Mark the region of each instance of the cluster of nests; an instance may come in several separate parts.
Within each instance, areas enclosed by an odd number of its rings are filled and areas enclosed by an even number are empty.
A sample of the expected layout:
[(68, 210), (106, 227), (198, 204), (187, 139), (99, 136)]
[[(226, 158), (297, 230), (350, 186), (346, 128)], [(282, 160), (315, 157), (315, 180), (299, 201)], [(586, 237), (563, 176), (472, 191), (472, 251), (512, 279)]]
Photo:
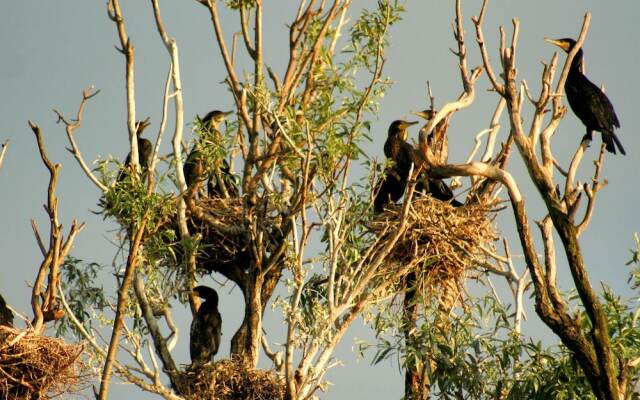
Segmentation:
[[(439, 288), (439, 295), (449, 303), (454, 303), (459, 294), (468, 269), (475, 265), (484, 254), (481, 248), (497, 239), (492, 216), (496, 204), (476, 203), (457, 207), (429, 196), (421, 196), (413, 201), (409, 206), (405, 229), (393, 247), (387, 258), (383, 274), (394, 274), (396, 269), (410, 265), (409, 272), (415, 275), (415, 283), (420, 291)], [(390, 224), (397, 224), (401, 219), (403, 211), (401, 205), (387, 208), (373, 220), (370, 226), (373, 231), (380, 235), (386, 230), (385, 235), (379, 245), (383, 246), (393, 238), (394, 229), (387, 229)], [(454, 304), (447, 304), (449, 309)]]
[(187, 400), (279, 400), (285, 398), (285, 388), (283, 378), (274, 371), (253, 369), (246, 365), (241, 357), (233, 357), (229, 359), (224, 359), (211, 364), (207, 364), (198, 369), (179, 373), (172, 378), (178, 392)]
[(80, 357), (84, 347), (79, 344), (67, 344), (62, 339), (38, 335), (29, 330), (18, 330), (8, 326), (0, 325), (0, 399), (46, 399), (56, 397), (63, 393), (71, 393), (76, 392), (83, 387), (87, 377), (85, 369)]

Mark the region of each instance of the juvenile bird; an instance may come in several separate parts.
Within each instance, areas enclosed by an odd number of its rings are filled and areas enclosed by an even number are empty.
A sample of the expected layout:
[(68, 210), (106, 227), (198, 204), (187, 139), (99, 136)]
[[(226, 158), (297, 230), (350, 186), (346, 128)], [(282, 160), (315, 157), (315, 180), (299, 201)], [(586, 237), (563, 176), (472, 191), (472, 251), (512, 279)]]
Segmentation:
[(197, 286), (192, 290), (196, 295), (204, 300), (194, 317), (191, 324), (190, 333), (190, 356), (193, 365), (202, 365), (213, 360), (213, 358), (218, 352), (221, 340), (221, 316), (218, 310), (218, 294), (214, 289), (207, 286)]

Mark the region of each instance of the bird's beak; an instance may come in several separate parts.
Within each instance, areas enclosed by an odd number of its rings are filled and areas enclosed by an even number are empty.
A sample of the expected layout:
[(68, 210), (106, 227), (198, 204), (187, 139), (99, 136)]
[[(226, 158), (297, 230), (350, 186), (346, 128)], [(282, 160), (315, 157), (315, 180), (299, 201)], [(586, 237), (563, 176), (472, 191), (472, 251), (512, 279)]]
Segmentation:
[(222, 114), (226, 117), (227, 116), (232, 114), (233, 113), (233, 109), (232, 111), (223, 112)]
[(568, 43), (560, 40), (555, 39), (545, 38), (544, 40), (549, 43), (557, 46), (563, 49), (563, 50), (567, 50), (568, 48)]
[(403, 127), (408, 127), (413, 125), (418, 124), (418, 121), (406, 121), (404, 122), (403, 123)]
[(431, 116), (429, 112), (425, 111), (419, 111), (417, 112), (411, 112), (411, 114), (415, 115), (422, 118), (426, 120), (430, 120), (431, 118)]
[(136, 128), (136, 132), (140, 133), (150, 125), (150, 117), (147, 117), (145, 120), (138, 122)]

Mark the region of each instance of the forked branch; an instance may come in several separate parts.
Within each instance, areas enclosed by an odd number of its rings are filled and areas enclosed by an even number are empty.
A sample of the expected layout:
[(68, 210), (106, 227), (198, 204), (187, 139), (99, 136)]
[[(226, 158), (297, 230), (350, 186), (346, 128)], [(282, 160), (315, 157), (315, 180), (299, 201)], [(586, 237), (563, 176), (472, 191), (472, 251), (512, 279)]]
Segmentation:
[(80, 165), (82, 169), (87, 176), (102, 192), (106, 192), (108, 189), (93, 173), (84, 160), (84, 159), (75, 139), (74, 132), (75, 130), (80, 128), (82, 124), (84, 110), (86, 103), (100, 92), (100, 90), (95, 90), (92, 88), (83, 89), (82, 98), (75, 119), (69, 120), (59, 111), (56, 109), (53, 110), (58, 117), (58, 123), (61, 122), (65, 124), (67, 137), (71, 145), (71, 149), (67, 148), (68, 151), (72, 153)]

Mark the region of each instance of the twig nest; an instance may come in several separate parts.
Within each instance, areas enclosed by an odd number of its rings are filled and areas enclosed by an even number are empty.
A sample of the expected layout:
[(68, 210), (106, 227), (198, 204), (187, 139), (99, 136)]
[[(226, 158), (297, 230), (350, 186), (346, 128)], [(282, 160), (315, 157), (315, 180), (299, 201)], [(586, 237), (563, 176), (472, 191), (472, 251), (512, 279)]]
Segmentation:
[[(421, 287), (438, 285), (446, 282), (450, 286), (450, 279), (461, 283), (467, 269), (474, 266), (479, 257), (483, 257), (481, 247), (497, 239), (492, 217), (494, 204), (471, 204), (456, 208), (447, 203), (428, 196), (421, 196), (413, 201), (408, 212), (406, 229), (395, 244), (388, 257), (387, 267), (413, 265), (412, 271), (416, 276), (416, 283), (421, 283)], [(402, 217), (402, 208), (398, 206), (384, 211), (372, 222), (371, 227), (375, 233), (393, 232), (389, 224), (399, 224)], [(387, 233), (381, 244), (393, 238)]]
[[(201, 266), (210, 271), (220, 271), (226, 268), (242, 265), (248, 261), (250, 257), (248, 226), (249, 222), (246, 217), (242, 198), (227, 198), (203, 197), (196, 202), (199, 213), (192, 215), (193, 232), (201, 235), (200, 249), (202, 256)], [(258, 228), (265, 234), (263, 235), (268, 250), (281, 239), (280, 223), (281, 219), (276, 212), (257, 210), (266, 213), (265, 218), (259, 218), (265, 225)]]
[(66, 344), (63, 339), (37, 335), (31, 330), (20, 330), (5, 326), (0, 326), (0, 399), (46, 399), (59, 396), (64, 393), (74, 393), (78, 391), (88, 376), (84, 371), (84, 365), (80, 358), (84, 345), (76, 344)]
[(247, 366), (241, 357), (234, 357), (230, 359), (224, 359), (210, 364), (206, 364), (194, 370), (179, 373), (174, 380), (177, 384), (177, 391), (187, 400), (277, 400), (284, 399), (285, 393), (284, 379), (273, 370), (258, 370)]

